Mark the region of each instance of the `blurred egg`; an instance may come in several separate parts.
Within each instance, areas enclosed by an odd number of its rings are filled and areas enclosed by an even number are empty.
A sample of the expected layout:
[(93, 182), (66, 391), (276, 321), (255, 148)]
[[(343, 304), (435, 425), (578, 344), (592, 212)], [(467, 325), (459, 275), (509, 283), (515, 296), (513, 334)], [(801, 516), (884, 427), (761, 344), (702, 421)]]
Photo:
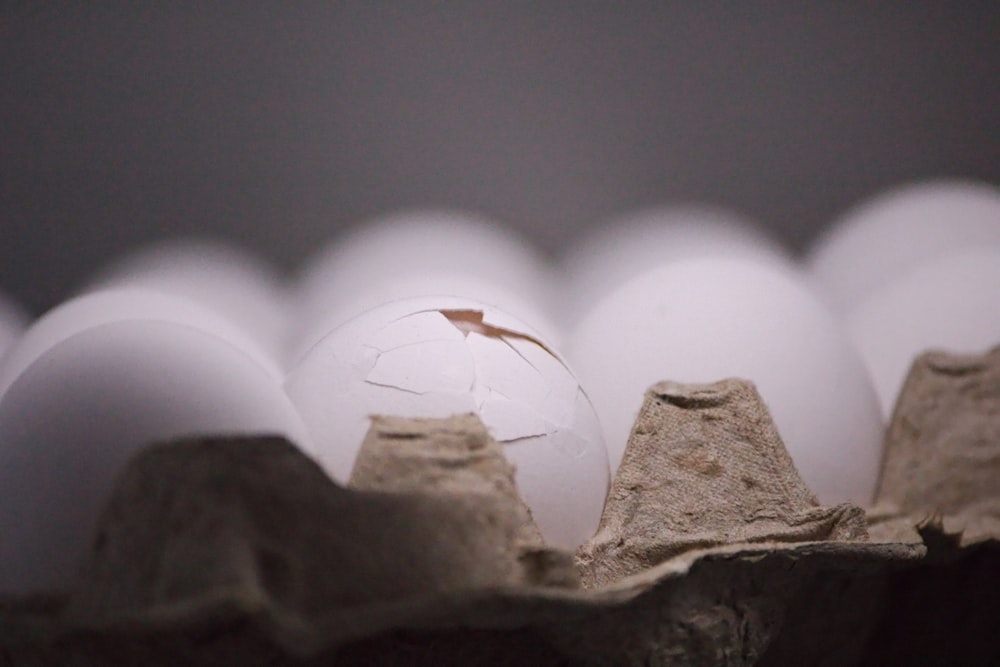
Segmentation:
[(289, 374), (285, 388), (303, 418), (316, 445), (317, 456), (330, 475), (343, 482), (348, 479), (373, 413), (406, 417), (443, 417), (473, 412), (480, 417), (516, 468), (517, 485), (546, 540), (555, 545), (573, 549), (595, 532), (609, 484), (608, 459), (594, 410), (573, 374), (527, 325), (493, 308), (464, 298), (431, 297), (401, 300), (371, 310), (337, 328), (313, 347)]
[(768, 237), (752, 222), (726, 210), (709, 206), (679, 205), (650, 208), (620, 216), (604, 224), (592, 228), (569, 245), (561, 259), (566, 284), (563, 308), (567, 322), (575, 322), (594, 303), (631, 278), (670, 262), (704, 256), (739, 257), (755, 258), (788, 265), (793, 261), (780, 245)]
[(601, 420), (613, 470), (619, 463), (646, 388), (662, 380), (704, 383), (737, 376), (754, 382), (770, 410), (782, 438), (804, 480), (823, 502), (871, 502), (880, 466), (883, 424), (877, 400), (864, 366), (836, 318), (808, 291), (800, 274), (774, 265), (743, 259), (706, 258), (676, 262), (634, 278), (596, 304), (570, 335), (568, 352)]
[(330, 311), (337, 310), (360, 294), (381, 289), (388, 284), (394, 284), (391, 294), (398, 297), (421, 296), (422, 289), (406, 290), (406, 280), (428, 273), (447, 274), (455, 283), (445, 292), (460, 293), (468, 291), (466, 281), (474, 285), (492, 285), (535, 309), (544, 311), (549, 307), (554, 281), (552, 269), (538, 252), (512, 230), (480, 218), (454, 212), (429, 210), (405, 212), (365, 223), (336, 238), (305, 265), (298, 283), (298, 309), (295, 317), (299, 340), (316, 330), (319, 323), (327, 319)]
[(67, 585), (89, 546), (98, 512), (113, 483), (115, 474), (135, 450), (155, 441), (200, 434), (282, 434), (308, 450), (308, 439), (299, 417), (277, 380), (248, 354), (219, 337), (187, 325), (164, 321), (130, 320), (97, 325), (62, 340), (36, 357), (0, 398), (0, 584), (0, 592), (22, 592)]
[(0, 360), (4, 357), (6, 353), (21, 335), (28, 322), (28, 316), (12, 299), (0, 292)]
[(808, 268), (816, 284), (836, 308), (845, 313), (861, 303), (875, 290), (924, 263), (966, 248), (1000, 244), (1000, 189), (986, 184), (956, 181), (940, 181), (915, 184), (889, 191), (854, 208), (833, 224), (824, 236), (814, 244), (807, 259)]
[(885, 416), (889, 416), (894, 408), (899, 391), (914, 357), (929, 349), (939, 349), (957, 353), (981, 353), (1000, 343), (1000, 243), (990, 247), (965, 251), (940, 258), (916, 268), (876, 291), (847, 317), (848, 329), (869, 368)]
[(179, 295), (198, 302), (231, 320), (277, 359), (284, 348), (288, 315), (286, 311), (286, 291), (281, 279), (273, 269), (254, 255), (236, 246), (218, 241), (198, 239), (180, 239), (156, 243), (133, 252), (106, 267), (93, 281), (90, 289), (128, 286), (147, 287)]
[(0, 397), (26, 368), (50, 348), (73, 335), (100, 325), (116, 321), (141, 320), (172, 322), (192, 327), (217, 335), (244, 351), (280, 382), (284, 373), (267, 351), (240, 328), (214, 311), (186, 298), (143, 288), (119, 288), (95, 291), (74, 298), (56, 307), (38, 319), (0, 361)]
[(296, 341), (289, 356), (292, 361), (299, 360), (304, 352), (314, 345), (328, 333), (348, 320), (383, 304), (407, 298), (431, 297), (443, 295), (468, 299), (496, 307), (526, 323), (539, 332), (548, 345), (557, 349), (562, 345), (562, 331), (548, 316), (530, 302), (519, 297), (496, 284), (465, 275), (433, 270), (377, 282), (370, 287), (330, 305), (323, 317), (314, 323), (311, 331), (300, 333), (300, 340)]

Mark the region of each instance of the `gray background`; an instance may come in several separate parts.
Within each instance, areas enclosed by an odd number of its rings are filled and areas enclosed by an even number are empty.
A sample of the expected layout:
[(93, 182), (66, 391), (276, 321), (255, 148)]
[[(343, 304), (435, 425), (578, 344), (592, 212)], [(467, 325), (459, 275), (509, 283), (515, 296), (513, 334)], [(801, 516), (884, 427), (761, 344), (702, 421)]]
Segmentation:
[(448, 205), (480, 210), (528, 232), (550, 251), (585, 226), (624, 209), (662, 201), (704, 199), (756, 216), (793, 247), (802, 248), (830, 218), (863, 197), (902, 181), (948, 175), (1000, 182), (1000, 13), (995, 2), (775, 3), (353, 2), (304, 4), (186, 3), (3, 3), (0, 8), (0, 286), (37, 311), (50, 305), (103, 261), (137, 243), (191, 231), (241, 239), (287, 269), (342, 225), (404, 205)]

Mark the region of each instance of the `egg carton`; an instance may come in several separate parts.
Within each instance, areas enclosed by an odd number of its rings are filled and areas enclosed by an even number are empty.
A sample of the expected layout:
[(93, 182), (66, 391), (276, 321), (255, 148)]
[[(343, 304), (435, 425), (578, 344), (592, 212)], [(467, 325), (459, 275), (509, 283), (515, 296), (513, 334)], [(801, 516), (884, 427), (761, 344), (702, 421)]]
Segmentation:
[(347, 487), (340, 486), (291, 444), (277, 437), (203, 438), (150, 446), (124, 468), (99, 520), (88, 561), (69, 591), (0, 599), (0, 666), (13, 665), (779, 665), (1000, 664), (996, 619), (1000, 612), (1000, 348), (975, 358), (924, 353), (912, 367), (889, 428), (878, 502), (867, 512), (852, 504), (821, 507), (798, 475), (753, 384), (735, 379), (708, 385), (657, 384), (647, 392), (595, 537), (573, 554), (547, 547), (514, 485), (513, 470), (478, 418), (468, 414), (440, 420), (375, 417)]

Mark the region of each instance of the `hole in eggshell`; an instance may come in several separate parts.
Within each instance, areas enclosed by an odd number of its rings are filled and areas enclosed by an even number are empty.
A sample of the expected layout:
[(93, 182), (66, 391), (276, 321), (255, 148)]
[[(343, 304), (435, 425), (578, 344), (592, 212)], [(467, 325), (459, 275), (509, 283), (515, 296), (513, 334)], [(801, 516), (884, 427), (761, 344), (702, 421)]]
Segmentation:
[(471, 332), (494, 338), (506, 338), (526, 340), (537, 345), (554, 357), (558, 359), (558, 355), (540, 340), (526, 333), (493, 325), (485, 321), (485, 316), (483, 310), (459, 309), (451, 310), (443, 309), (438, 311), (457, 328), (467, 335)]

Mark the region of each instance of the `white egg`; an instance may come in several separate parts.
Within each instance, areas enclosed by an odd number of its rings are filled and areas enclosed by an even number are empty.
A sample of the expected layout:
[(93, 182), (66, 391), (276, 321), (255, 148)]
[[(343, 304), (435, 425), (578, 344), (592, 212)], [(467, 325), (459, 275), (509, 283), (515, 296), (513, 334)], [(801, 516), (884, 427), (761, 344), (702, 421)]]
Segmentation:
[(572, 242), (563, 254), (561, 263), (566, 279), (564, 310), (566, 321), (575, 322), (596, 302), (628, 280), (656, 267), (675, 261), (703, 256), (746, 257), (790, 265), (792, 260), (780, 245), (768, 237), (752, 222), (726, 210), (709, 206), (679, 205), (650, 208), (623, 215), (592, 229)]
[(331, 306), (322, 318), (313, 323), (312, 331), (300, 333), (300, 340), (294, 343), (289, 359), (294, 362), (328, 333), (350, 319), (383, 304), (407, 298), (430, 297), (444, 295), (468, 299), (496, 307), (533, 327), (552, 348), (560, 349), (563, 339), (562, 330), (543, 312), (529, 301), (523, 299), (496, 284), (473, 277), (444, 271), (427, 271), (375, 283), (371, 287), (347, 296)]
[(0, 592), (21, 592), (67, 585), (89, 546), (99, 508), (109, 492), (115, 475), (130, 455), (151, 442), (199, 434), (282, 434), (309, 451), (308, 438), (299, 416), (275, 378), (249, 355), (217, 336), (186, 325), (161, 321), (129, 320), (95, 326), (56, 343), (31, 363), (0, 400)]
[(924, 263), (966, 248), (1000, 244), (1000, 188), (972, 182), (942, 181), (916, 184), (889, 191), (854, 208), (833, 224), (824, 236), (814, 244), (806, 262), (815, 282), (836, 308), (845, 313), (861, 303), (875, 290)]
[(29, 319), (25, 312), (10, 298), (0, 292), (0, 360), (4, 357), (7, 352), (20, 337), (28, 323)]
[(310, 430), (321, 463), (336, 480), (347, 481), (373, 413), (409, 417), (440, 417), (468, 413), (478, 414), (516, 468), (516, 482), (543, 535), (552, 544), (572, 549), (590, 537), (597, 527), (609, 483), (608, 459), (595, 413), (574, 375), (530, 328), (502, 312), (473, 301), (449, 297), (430, 297), (397, 301), (369, 311), (339, 327), (314, 346), (288, 376), (285, 388)]
[(992, 247), (971, 250), (943, 257), (912, 270), (874, 293), (847, 317), (848, 329), (869, 368), (885, 415), (890, 415), (905, 377), (914, 358), (927, 349), (941, 349), (957, 353), (980, 353), (1000, 343), (1000, 243)]
[(662, 380), (705, 383), (728, 377), (747, 378), (756, 384), (803, 479), (823, 502), (871, 502), (880, 465), (883, 421), (866, 369), (834, 315), (804, 286), (804, 277), (789, 270), (751, 260), (707, 258), (677, 262), (636, 277), (600, 301), (572, 332), (567, 350), (600, 418), (613, 468), (617, 468), (646, 388)]
[(93, 281), (91, 288), (125, 287), (130, 286), (147, 287), (179, 295), (198, 302), (229, 319), (257, 341), (261, 347), (277, 358), (284, 349), (288, 319), (286, 290), (281, 279), (275, 271), (258, 257), (236, 246), (218, 241), (199, 239), (180, 239), (156, 243), (133, 252), (106, 267)]
[[(326, 319), (328, 312), (339, 309), (341, 303), (350, 302), (357, 295), (395, 282), (394, 295), (401, 297), (421, 296), (420, 291), (405, 291), (405, 279), (427, 273), (446, 273), (460, 281), (468, 280), (483, 284), (491, 284), (540, 311), (548, 310), (554, 282), (552, 269), (538, 252), (512, 230), (480, 218), (455, 212), (430, 210), (405, 212), (368, 222), (338, 237), (305, 264), (298, 285), (298, 309), (295, 318), (299, 341)], [(461, 282), (446, 292), (463, 291)]]
[(148, 320), (180, 323), (214, 334), (237, 346), (269, 371), (275, 379), (283, 379), (283, 372), (270, 354), (240, 328), (215, 312), (189, 299), (144, 288), (119, 288), (91, 292), (72, 299), (54, 308), (31, 325), (0, 362), (0, 396), (35, 359), (59, 342), (88, 329), (115, 321)]

